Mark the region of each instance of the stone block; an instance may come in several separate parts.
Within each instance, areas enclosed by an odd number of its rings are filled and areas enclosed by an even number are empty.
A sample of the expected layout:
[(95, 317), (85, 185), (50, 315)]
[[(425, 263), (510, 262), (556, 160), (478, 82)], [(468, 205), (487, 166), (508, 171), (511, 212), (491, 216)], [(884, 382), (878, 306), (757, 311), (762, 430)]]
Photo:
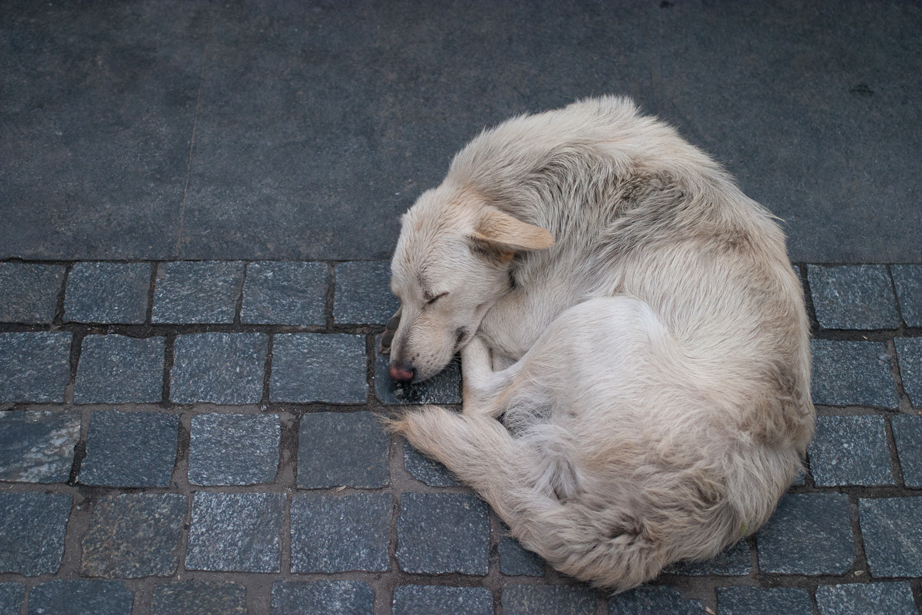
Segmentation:
[(722, 615), (762, 615), (766, 614), (805, 615), (813, 615), (813, 606), (808, 590), (799, 588), (727, 587), (728, 588), (717, 588), (718, 612)]
[(922, 407), (922, 338), (898, 338), (894, 340), (896, 348), (903, 388), (909, 397), (912, 404), (918, 407)]
[(206, 261), (202, 262), (171, 262), (159, 264), (157, 272), (152, 313), (152, 322), (185, 324), (194, 323), (222, 323), (229, 324), (233, 322), (238, 298), (240, 294), (244, 275), (244, 264), (239, 262)]
[(900, 324), (890, 278), (884, 265), (867, 265), (827, 267), (808, 265), (808, 278), (818, 321), (821, 327), (828, 329), (896, 329)]
[(902, 471), (905, 484), (909, 487), (922, 487), (922, 415), (898, 415), (890, 419), (899, 461)]
[(78, 479), (81, 484), (126, 487), (166, 487), (170, 484), (177, 448), (179, 417), (174, 415), (146, 412), (99, 411), (92, 414), (88, 434), (86, 453)]
[(610, 597), (608, 604), (608, 615), (704, 615), (704, 610), (699, 600), (686, 600), (677, 589), (670, 587), (660, 586), (656, 587), (641, 587)]
[(146, 318), (151, 277), (151, 264), (144, 263), (82, 262), (74, 264), (68, 277), (64, 309), (64, 320), (70, 322), (136, 324), (144, 323)]
[(71, 509), (71, 496), (59, 494), (29, 493), (0, 493), (0, 573), (15, 573), (31, 576), (56, 573), (60, 566), (64, 550), (64, 540), (67, 519)]
[(50, 483), (67, 481), (73, 464), (74, 448), (79, 439), (81, 420), (79, 413), (72, 411), (0, 411), (0, 481)]
[(507, 585), (502, 588), (501, 601), (504, 615), (593, 615), (596, 611), (596, 597), (593, 591), (586, 586), (578, 585)]
[[(455, 359), (441, 372), (434, 377), (422, 383), (414, 384), (397, 383), (391, 380), (388, 374), (388, 356), (377, 353), (375, 368), (375, 389), (376, 395), (381, 402), (387, 405), (408, 404), (458, 404), (462, 403), (461, 392), (461, 372), (459, 360)], [(376, 343), (376, 348), (380, 347), (380, 335)]]
[(39, 332), (35, 333), (0, 333), (0, 402), (63, 402), (65, 389), (70, 380), (70, 356), (72, 340), (72, 334), (67, 332)]
[(505, 575), (543, 577), (545, 569), (545, 561), (538, 555), (525, 549), (517, 540), (508, 534), (509, 529), (503, 524), (503, 533), (498, 546), (501, 573)]
[(922, 265), (891, 265), (891, 273), (893, 278), (903, 320), (909, 327), (922, 327)]
[(385, 261), (356, 261), (337, 264), (335, 268), (336, 284), (333, 313), (335, 322), (343, 324), (386, 324), (400, 306), (399, 299), (390, 292), (390, 263)]
[(402, 493), (401, 498), (401, 513), (397, 523), (398, 540), (397, 557), (400, 566), (405, 572), (436, 574), (457, 573), (475, 575), (485, 575), (488, 569), (489, 535), (488, 506), (474, 495), (446, 493)]
[(33, 587), (29, 593), (29, 615), (131, 615), (134, 594), (122, 582), (116, 581), (78, 579), (80, 580), (61, 580), (49, 581)]
[(141, 339), (118, 335), (89, 335), (83, 339), (74, 390), (74, 402), (80, 404), (109, 403), (148, 403), (161, 402), (163, 395), (165, 338), (159, 337)]
[(272, 585), (271, 604), (271, 615), (367, 615), (373, 612), (374, 604), (374, 592), (368, 584), (360, 581), (339, 581), (295, 582), (277, 581)]
[(875, 577), (915, 577), (922, 576), (922, 526), (919, 522), (922, 517), (922, 497), (893, 497), (891, 498), (859, 499), (859, 521), (871, 574)]
[(918, 615), (909, 582), (897, 582), (895, 583), (870, 583), (864, 584), (822, 585), (816, 588), (816, 600), (821, 615), (865, 615), (871, 613), (880, 613), (890, 615)]
[(172, 400), (179, 403), (205, 402), (238, 405), (259, 403), (262, 399), (265, 366), (268, 349), (268, 335), (260, 333), (227, 333), (211, 332), (207, 333), (178, 336), (175, 341), (170, 394)]
[(360, 488), (372, 488), (386, 486), (389, 480), (387, 461), (389, 440), (378, 415), (366, 411), (344, 413), (323, 412), (303, 414), (300, 424), (300, 440), (298, 452), (298, 472), (297, 483), (300, 488), (312, 489), (345, 486)]
[(405, 585), (395, 588), (393, 600), (393, 615), (452, 615), (456, 614), (473, 615), (494, 615), (492, 593), (485, 587), (454, 587), (426, 585)]
[(238, 583), (227, 582), (184, 581), (182, 582), (161, 584), (155, 587), (150, 611), (152, 615), (247, 615), (246, 588)]
[(817, 418), (815, 435), (808, 449), (811, 472), (817, 486), (869, 485), (894, 485), (884, 419), (881, 415), (862, 415), (857, 416), (821, 416)]
[(856, 405), (896, 408), (898, 404), (895, 386), (890, 373), (890, 359), (882, 342), (811, 340), (811, 349), (813, 356), (812, 400), (816, 404), (841, 406)]
[(365, 337), (357, 335), (296, 333), (276, 335), (274, 341), (273, 360), (270, 395), (273, 401), (301, 403), (318, 402), (349, 404), (365, 403), (367, 397)]
[(25, 585), (20, 583), (0, 583), (0, 615), (19, 615), (25, 598)]
[(683, 561), (666, 567), (664, 571), (668, 573), (692, 576), (739, 576), (748, 575), (751, 570), (751, 559), (749, 547), (745, 540), (740, 540), (710, 560), (700, 561)]
[(53, 321), (56, 310), (58, 297), (64, 277), (65, 269), (64, 265), (53, 265), (18, 263), (0, 262), (0, 322), (7, 322), (28, 324), (37, 323), (49, 323)]
[(416, 479), (430, 486), (444, 487), (461, 485), (454, 475), (442, 464), (425, 456), (414, 448), (406, 441), (404, 441), (404, 461), (405, 469)]
[(247, 266), (240, 322), (256, 324), (301, 325), (325, 325), (326, 295), (330, 283), (328, 267), (325, 263), (307, 262), (254, 262)]
[(280, 429), (279, 417), (275, 414), (256, 415), (224, 414), (211, 413), (194, 416), (192, 420), (188, 475), (190, 483), (198, 485), (239, 485), (269, 483), (273, 481), (278, 470)]

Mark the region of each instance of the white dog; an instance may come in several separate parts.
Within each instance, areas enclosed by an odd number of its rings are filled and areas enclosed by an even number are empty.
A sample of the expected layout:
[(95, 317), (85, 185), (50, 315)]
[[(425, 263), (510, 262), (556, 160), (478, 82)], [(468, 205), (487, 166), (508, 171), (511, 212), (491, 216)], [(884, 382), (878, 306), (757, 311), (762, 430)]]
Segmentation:
[(783, 234), (769, 213), (744, 195), (718, 165), (658, 120), (642, 116), (628, 99), (609, 97), (582, 101), (558, 111), (516, 118), (480, 135), (456, 156), (442, 185), (422, 195), (405, 216), (392, 265), (392, 291), (401, 299), (401, 319), (391, 346), (391, 378), (420, 382), (438, 373), (460, 349), (463, 369), (463, 413), (430, 406), (394, 419), (389, 425), (419, 450), (441, 462), (488, 501), (520, 541), (566, 575), (623, 591), (657, 575), (664, 565), (678, 560), (708, 558), (762, 526), (797, 472), (813, 429), (808, 328), (801, 288), (787, 258)]

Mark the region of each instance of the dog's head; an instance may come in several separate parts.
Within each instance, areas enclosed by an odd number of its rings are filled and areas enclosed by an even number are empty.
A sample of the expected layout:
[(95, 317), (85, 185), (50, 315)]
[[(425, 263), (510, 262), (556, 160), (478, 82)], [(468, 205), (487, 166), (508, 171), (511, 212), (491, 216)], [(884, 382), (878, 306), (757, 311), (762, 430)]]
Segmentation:
[(392, 263), (391, 289), (401, 302), (401, 320), (391, 346), (390, 375), (394, 380), (420, 382), (434, 376), (446, 366), (454, 354), (472, 338), (490, 307), (511, 288), (509, 271), (515, 252), (547, 249), (555, 243), (548, 230), (521, 221), (489, 205), (472, 193), (443, 185), (422, 195), (402, 219), (402, 229)]

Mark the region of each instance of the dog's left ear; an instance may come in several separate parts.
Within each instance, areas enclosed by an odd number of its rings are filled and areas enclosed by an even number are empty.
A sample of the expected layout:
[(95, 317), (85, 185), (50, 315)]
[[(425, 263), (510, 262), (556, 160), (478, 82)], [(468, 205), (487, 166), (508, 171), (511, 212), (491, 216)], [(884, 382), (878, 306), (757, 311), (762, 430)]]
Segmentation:
[(481, 217), (471, 235), (475, 241), (485, 243), (495, 250), (502, 253), (513, 253), (517, 251), (534, 251), (547, 249), (553, 246), (555, 241), (550, 232), (543, 228), (523, 222), (495, 208), (488, 208)]

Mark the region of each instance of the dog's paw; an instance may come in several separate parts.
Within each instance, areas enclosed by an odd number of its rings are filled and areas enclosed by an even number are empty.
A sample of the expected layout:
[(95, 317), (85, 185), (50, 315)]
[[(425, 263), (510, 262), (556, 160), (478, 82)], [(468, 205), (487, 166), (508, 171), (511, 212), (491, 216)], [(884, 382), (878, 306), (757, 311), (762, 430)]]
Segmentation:
[(398, 308), (397, 312), (391, 318), (385, 326), (385, 330), (381, 337), (380, 352), (383, 355), (389, 355), (392, 341), (399, 325), (402, 308)]

